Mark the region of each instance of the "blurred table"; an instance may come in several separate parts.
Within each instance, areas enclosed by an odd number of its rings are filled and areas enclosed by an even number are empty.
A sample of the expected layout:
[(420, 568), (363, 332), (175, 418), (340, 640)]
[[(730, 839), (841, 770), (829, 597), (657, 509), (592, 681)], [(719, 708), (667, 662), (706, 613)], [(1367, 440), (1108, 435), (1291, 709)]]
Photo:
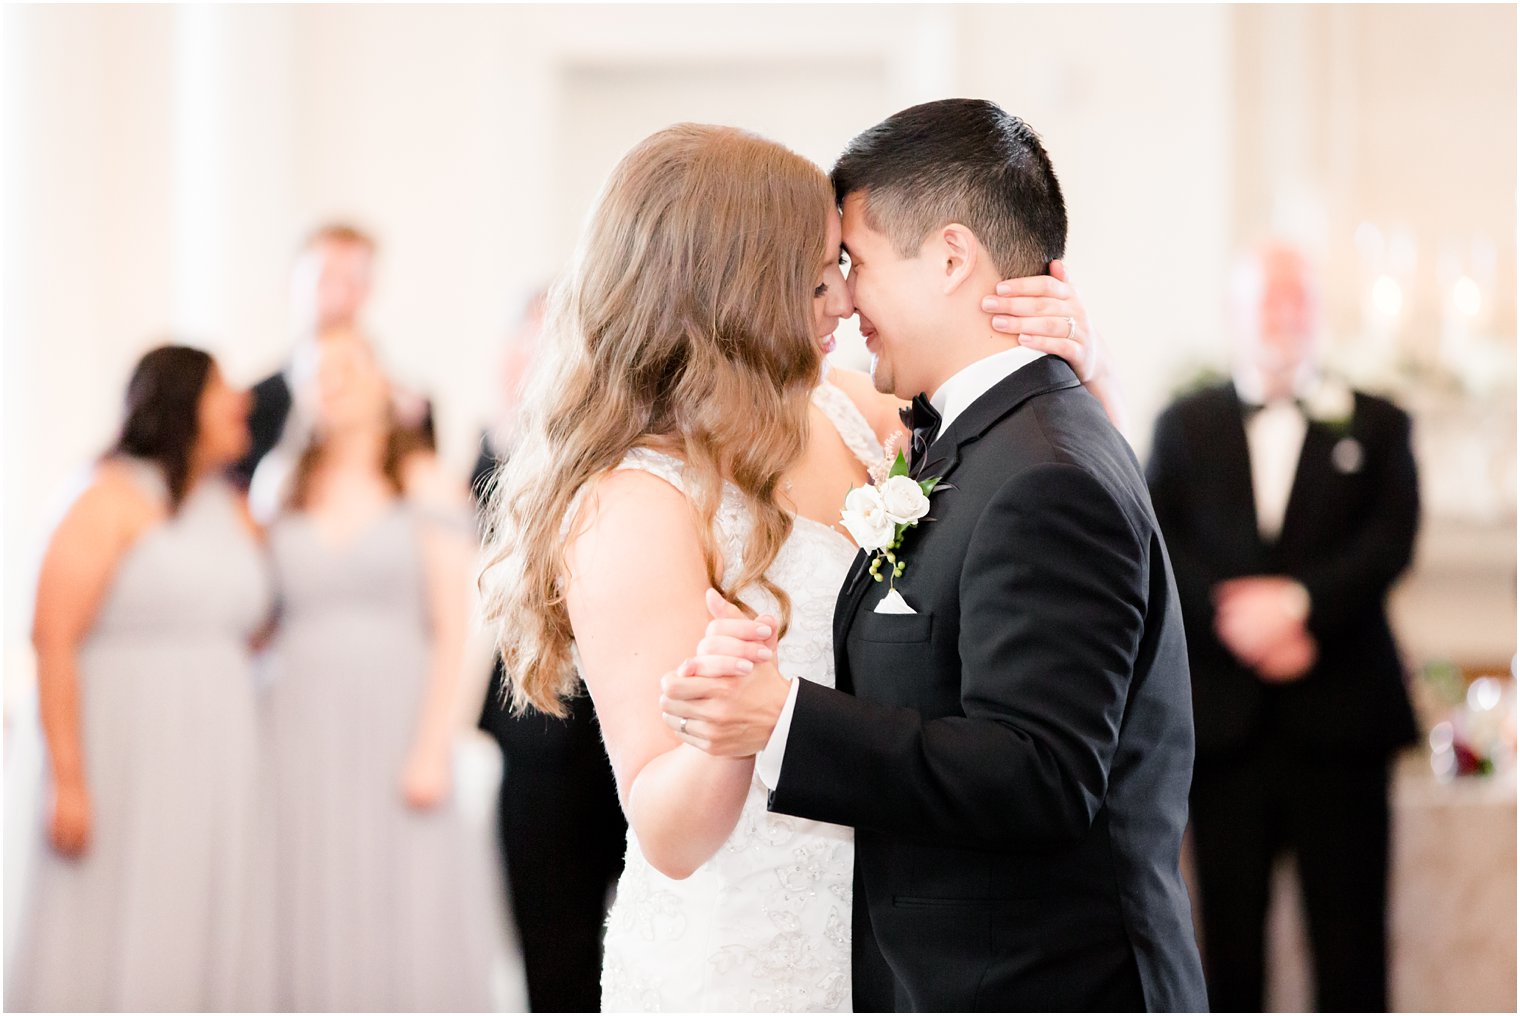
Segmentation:
[[(1390, 895), (1390, 1003), (1397, 1012), (1516, 1011), (1516, 783), (1514, 773), (1439, 783), (1430, 769), (1427, 752), (1419, 750), (1399, 760), (1393, 787), (1393, 832)], [(1268, 1010), (1277, 1012), (1308, 1011), (1313, 1007), (1312, 973), (1293, 866), (1285, 861), (1276, 874), (1268, 933)]]

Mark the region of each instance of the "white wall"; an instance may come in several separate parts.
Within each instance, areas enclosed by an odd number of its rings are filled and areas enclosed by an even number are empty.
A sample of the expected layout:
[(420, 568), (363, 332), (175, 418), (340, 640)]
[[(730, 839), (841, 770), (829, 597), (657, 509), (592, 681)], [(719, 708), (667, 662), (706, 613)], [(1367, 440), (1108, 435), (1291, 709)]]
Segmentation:
[(1285, 228), (1312, 246), (1323, 262), (1332, 328), (1339, 336), (1353, 336), (1361, 327), (1359, 260), (1353, 237), (1360, 222), (1371, 222), (1388, 234), (1400, 230), (1413, 242), (1416, 264), (1402, 333), (1407, 346), (1426, 345), (1441, 329), (1440, 258), (1444, 251), (1469, 253), (1474, 239), (1491, 243), (1496, 260), (1483, 329), (1512, 340), (1515, 320), (1516, 125), (1515, 6), (1409, 5), (1245, 5), (1236, 11), (1237, 116), (1248, 128), (1237, 133), (1234, 213), (1244, 238)]
[[(1147, 284), (1132, 262), (1225, 249), (1228, 112), (1220, 99), (1229, 16), (1218, 8), (1140, 12), (883, 7), (571, 7), (449, 8), (322, 7), (7, 8), (5, 358), (7, 595), (25, 599), (28, 563), (46, 521), (45, 505), (70, 473), (109, 439), (127, 366), (148, 343), (171, 332), (212, 348), (236, 377), (249, 381), (279, 364), (286, 346), (284, 290), (290, 253), (304, 229), (326, 216), (351, 216), (376, 231), (383, 245), (372, 324), (401, 371), (438, 395), (446, 453), (463, 465), (478, 426), (493, 411), (496, 343), (523, 291), (550, 276), (569, 250), (589, 195), (619, 153), (643, 133), (680, 118), (734, 122), (772, 135), (825, 164), (854, 133), (906, 104), (956, 92), (989, 95), (1044, 130), (1073, 208), (1072, 262), (1108, 330), (1141, 409), (1160, 398), (1147, 346), (1200, 340), (1209, 327), (1179, 340), (1145, 305)], [(1169, 108), (1190, 126), (1180, 151), (1198, 170), (1179, 182), (1151, 157), (1115, 173), (1116, 152), (1163, 151), (1140, 123), (1144, 108)], [(1186, 226), (1170, 232), (1149, 196), (1159, 190), (1190, 203)], [(1146, 72), (1156, 56), (1128, 45), (1135, 32), (1148, 32), (1177, 69), (1160, 77)], [(18, 634), (18, 610), (7, 609), (7, 635)]]
[[(300, 235), (321, 218), (349, 216), (374, 230), (383, 244), (372, 325), (401, 371), (437, 397), (446, 454), (463, 469), (479, 427), (493, 411), (498, 339), (523, 293), (553, 273), (573, 242), (588, 193), (631, 140), (662, 124), (691, 118), (732, 122), (768, 133), (825, 163), (854, 132), (911, 103), (952, 94), (983, 95), (1026, 117), (1045, 137), (1071, 208), (1070, 264), (1107, 335), (1143, 432), (1185, 366), (1223, 358), (1223, 266), (1276, 178), (1239, 162), (1266, 126), (1283, 146), (1279, 168), (1343, 203), (1368, 181), (1406, 180), (1377, 191), (1376, 215), (1418, 199), (1420, 216), (1491, 214), (1512, 225), (1514, 205), (1513, 9), (1355, 13), (1355, 72), (1340, 71), (1331, 15), (1220, 7), (611, 6), (13, 7), (5, 7), (3, 350), (6, 652), (19, 647), (33, 562), (51, 502), (72, 472), (109, 439), (130, 360), (167, 330), (213, 349), (235, 377), (250, 381), (279, 364), (286, 349), (285, 271)], [(1424, 175), (1384, 176), (1391, 127), (1404, 110), (1432, 127), (1432, 142), (1498, 154), (1472, 181), (1429, 194)], [(1316, 81), (1351, 74), (1362, 131), (1325, 156), (1324, 123), (1301, 116)], [(1309, 85), (1278, 87), (1294, 60), (1308, 61)], [(1418, 58), (1427, 35), (1442, 40), (1424, 64)], [(1513, 334), (1513, 285), (1503, 323)], [(1494, 38), (1498, 22), (1508, 23), (1507, 47)], [(1451, 72), (1451, 53), (1466, 53), (1467, 65)]]
[(1062, 185), (1071, 217), (1067, 259), (1109, 342), (1139, 427), (1134, 436), (1142, 448), (1149, 443), (1148, 425), (1189, 365), (1214, 355), (1222, 336), (1224, 267), (1232, 242), (1230, 207), (1232, 191), (1231, 12), (1222, 7), (985, 7), (964, 8), (956, 91), (987, 96), (1023, 116), (1041, 132)]

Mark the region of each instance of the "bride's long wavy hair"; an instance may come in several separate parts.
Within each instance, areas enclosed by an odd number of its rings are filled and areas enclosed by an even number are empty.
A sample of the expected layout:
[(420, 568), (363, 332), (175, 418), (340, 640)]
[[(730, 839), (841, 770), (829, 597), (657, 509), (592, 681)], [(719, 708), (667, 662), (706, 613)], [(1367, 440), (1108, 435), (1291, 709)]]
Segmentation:
[[(834, 194), (822, 170), (779, 144), (729, 127), (680, 124), (652, 135), (629, 152), (612, 172), (587, 223), (570, 270), (550, 294), (542, 352), (525, 396), (518, 442), (493, 484), (488, 533), (490, 549), (481, 585), (503, 659), (512, 708), (560, 715), (579, 684), (571, 663), (572, 632), (563, 592), (567, 520), (577, 491), (618, 465), (628, 451), (641, 446), (661, 447), (685, 460), (684, 482), (696, 509), (710, 583), (753, 614), (740, 592), (756, 584), (778, 600), (786, 626), (791, 602), (765, 575), (791, 530), (792, 519), (776, 500), (783, 473), (805, 449), (809, 396), (820, 374), (811, 297), (826, 256), (827, 216), (834, 214)], [(713, 527), (726, 479), (740, 490), (751, 522), (738, 572), (720, 575), (721, 554)]]

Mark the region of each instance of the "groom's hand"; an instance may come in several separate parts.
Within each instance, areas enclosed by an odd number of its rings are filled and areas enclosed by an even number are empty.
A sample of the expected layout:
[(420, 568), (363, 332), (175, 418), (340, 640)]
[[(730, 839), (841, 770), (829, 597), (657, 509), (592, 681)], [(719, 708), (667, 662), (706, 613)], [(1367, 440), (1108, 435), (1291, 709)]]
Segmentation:
[(717, 757), (752, 757), (764, 748), (786, 701), (791, 686), (775, 667), (778, 621), (765, 614), (751, 621), (716, 592), (709, 590), (706, 601), (713, 617), (695, 655), (662, 678), (661, 708), (666, 722), (683, 741)]

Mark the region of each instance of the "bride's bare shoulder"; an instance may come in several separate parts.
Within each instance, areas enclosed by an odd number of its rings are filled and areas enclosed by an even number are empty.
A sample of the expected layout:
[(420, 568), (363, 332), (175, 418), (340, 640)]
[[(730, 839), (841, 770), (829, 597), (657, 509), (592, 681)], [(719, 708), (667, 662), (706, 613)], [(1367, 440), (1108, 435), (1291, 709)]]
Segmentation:
[(864, 372), (831, 365), (828, 374), (828, 380), (847, 395), (868, 422), (881, 441), (886, 442), (893, 434), (903, 431), (899, 413), (905, 404), (893, 395), (877, 391), (871, 378)]
[(694, 581), (705, 582), (706, 569), (694, 510), (684, 494), (669, 480), (646, 470), (625, 468), (604, 473), (588, 482), (574, 507), (565, 536), (565, 556), (573, 600), (600, 603), (604, 597), (613, 602), (631, 591), (643, 590), (642, 596), (658, 598), (660, 585), (672, 583), (676, 576), (695, 576)]
[(694, 543), (696, 539), (691, 505), (682, 491), (668, 478), (644, 469), (622, 468), (605, 472), (587, 482), (577, 502), (569, 529), (569, 543), (578, 545), (589, 533), (615, 541), (631, 538), (637, 546), (639, 533), (658, 534), (662, 537), (680, 538), (689, 533)]

